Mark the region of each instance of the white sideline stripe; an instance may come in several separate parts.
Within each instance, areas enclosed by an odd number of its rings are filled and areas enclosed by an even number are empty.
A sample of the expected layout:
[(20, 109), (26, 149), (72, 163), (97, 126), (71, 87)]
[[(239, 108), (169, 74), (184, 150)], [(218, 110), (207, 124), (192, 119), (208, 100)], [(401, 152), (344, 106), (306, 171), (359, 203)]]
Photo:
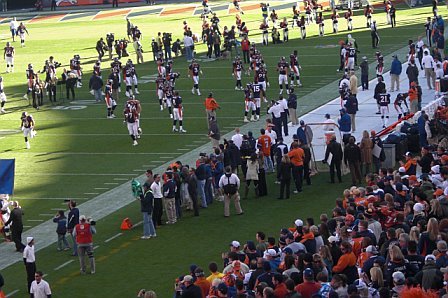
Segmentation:
[(124, 178), (113, 178), (113, 180), (118, 181), (127, 181), (130, 179)]
[(120, 233), (118, 233), (115, 235), (105, 240), (104, 242), (107, 243), (116, 238), (122, 235), (121, 231)]
[(103, 184), (107, 185), (117, 185), (120, 183), (112, 182), (108, 182)]
[(66, 262), (55, 268), (53, 269), (56, 271), (60, 269), (73, 262), (74, 262), (74, 260), (70, 260)]
[(93, 248), (94, 250), (100, 247), (99, 245), (95, 246)]
[[(48, 198), (42, 197), (44, 198), (36, 197), (38, 198), (34, 197), (35, 198), (31, 197), (21, 198), (16, 197), (17, 200), (55, 200), (62, 201), (68, 199), (66, 198)], [(86, 200), (89, 198), (70, 198), (73, 200)], [(63, 202), (60, 204), (65, 205), (67, 204), (67, 202)]]
[[(170, 152), (166, 152), (162, 153), (162, 152), (158, 153), (150, 152), (152, 153), (139, 152), (135, 153), (129, 152), (99, 152), (95, 153), (87, 152), (23, 152), (21, 153), (26, 154), (47, 155), (137, 155), (135, 154), (144, 155), (163, 155), (170, 154)], [(173, 152), (172, 154), (178, 154), (174, 152)], [(14, 154), (18, 153), (20, 152), (14, 152), (16, 153)]]
[(42, 222), (45, 220), (41, 219), (33, 219), (35, 220), (31, 219), (26, 220), (29, 222)]
[(107, 190), (110, 188), (93, 188), (96, 190)]
[(100, 194), (95, 192), (91, 192), (89, 193), (85, 193), (83, 194), (90, 195), (95, 195)]
[(21, 290), (17, 289), (13, 291), (7, 294), (6, 293), (6, 297), (11, 297), (15, 294)]
[[(102, 133), (94, 134), (79, 134), (53, 133), (43, 133), (39, 130), (39, 136), (40, 138), (48, 136), (80, 136), (84, 137), (89, 136), (96, 137), (100, 136), (105, 137), (116, 137), (129, 136), (129, 134), (100, 134)], [(165, 134), (144, 134), (144, 136), (170, 136), (168, 137), (177, 136), (202, 136), (205, 134), (192, 134), (194, 133), (180, 134), (167, 133)], [(10, 135), (13, 137), (24, 137), (21, 135), (16, 134), (18, 135)], [(145, 154), (149, 154), (147, 153), (142, 153)]]
[[(28, 176), (31, 174), (31, 175), (50, 176), (128, 176), (133, 175), (132, 173), (126, 174), (111, 174), (103, 173), (105, 174), (98, 173), (22, 173), (17, 173), (14, 175), (19, 176)], [(68, 199), (66, 198), (60, 198), (61, 200), (64, 199)], [(22, 198), (22, 200), (25, 199), (27, 198)]]

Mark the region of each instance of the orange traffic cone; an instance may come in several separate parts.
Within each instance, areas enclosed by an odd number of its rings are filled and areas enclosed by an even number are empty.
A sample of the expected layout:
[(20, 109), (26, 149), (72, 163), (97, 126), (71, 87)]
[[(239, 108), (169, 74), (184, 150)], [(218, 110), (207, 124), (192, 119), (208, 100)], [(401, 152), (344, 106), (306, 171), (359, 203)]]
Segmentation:
[(124, 218), (121, 224), (121, 230), (129, 230), (131, 229), (133, 225), (130, 219), (129, 218), (125, 218), (125, 220)]

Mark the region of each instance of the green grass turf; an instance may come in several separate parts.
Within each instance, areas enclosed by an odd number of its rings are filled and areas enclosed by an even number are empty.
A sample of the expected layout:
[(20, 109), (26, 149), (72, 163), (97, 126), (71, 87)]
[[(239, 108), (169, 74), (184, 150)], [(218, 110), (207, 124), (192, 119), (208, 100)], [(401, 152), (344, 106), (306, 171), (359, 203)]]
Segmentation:
[[(34, 112), (21, 97), (26, 90), (24, 69), (31, 61), (38, 70), (48, 56), (53, 55), (57, 61), (67, 64), (74, 53), (81, 54), (84, 66), (84, 87), (76, 90), (78, 100), (92, 99), (86, 87), (92, 65), (84, 61), (94, 61), (96, 54), (94, 47), (96, 40), (108, 32), (115, 32), (117, 37), (125, 37), (125, 22), (120, 19), (89, 22), (38, 23), (27, 25), (30, 32), (26, 49), (15, 43), (17, 53), (15, 74), (3, 74), (8, 101), (6, 108), (10, 113), (0, 116), (2, 130), (18, 130), (21, 110), (31, 112), (37, 121), (38, 138), (31, 140), (32, 150), (25, 150), (21, 134), (2, 135), (0, 158), (17, 158), (15, 198), (80, 198), (80, 202), (95, 197), (84, 193), (103, 192), (94, 188), (111, 187), (103, 184), (113, 182), (113, 178), (132, 178), (144, 171), (147, 165), (159, 165), (163, 163), (159, 156), (172, 156), (174, 161), (183, 152), (176, 149), (192, 148), (185, 146), (195, 140), (209, 141), (205, 138), (206, 128), (202, 103), (205, 97), (191, 96), (191, 80), (186, 77), (187, 64), (182, 57), (175, 61), (175, 70), (181, 72), (182, 77), (176, 85), (185, 101), (185, 127), (189, 133), (185, 135), (171, 134), (171, 122), (166, 111), (159, 112), (153, 83), (139, 85), (143, 107), (141, 126), (145, 132), (137, 147), (132, 147), (127, 131), (120, 119), (110, 120), (105, 118), (104, 104), (90, 105), (81, 110), (52, 110), (47, 99), (42, 111)], [(314, 179), (314, 187), (288, 201), (276, 202), (277, 186), (273, 186), (275, 195), (259, 201), (252, 199), (242, 203), (247, 214), (225, 221), (222, 215), (222, 206), (218, 202), (198, 218), (184, 218), (177, 226), (161, 228), (155, 241), (137, 241), (141, 227), (106, 244), (102, 241), (116, 234), (122, 218), (129, 216), (136, 222), (140, 220), (137, 203), (133, 204), (100, 221), (95, 242), (101, 246), (96, 253), (99, 273), (93, 277), (78, 277), (77, 261), (58, 271), (52, 269), (68, 260), (65, 253), (56, 254), (54, 246), (38, 253), (38, 267), (49, 274), (48, 278), (58, 296), (77, 297), (107, 296), (116, 297), (132, 295), (140, 288), (153, 288), (165, 298), (170, 294), (174, 277), (185, 272), (190, 263), (197, 263), (205, 267), (211, 259), (219, 262), (220, 252), (227, 249), (226, 243), (234, 239), (252, 239), (256, 230), (264, 230), (270, 235), (277, 235), (280, 227), (286, 226), (297, 217), (318, 216), (323, 209), (329, 209), (335, 197), (340, 194), (343, 184), (328, 188), (327, 177), (324, 173)], [(337, 35), (329, 34), (323, 38), (316, 37), (317, 26), (313, 25), (307, 31), (309, 38), (300, 41), (298, 29), (290, 30), (290, 43), (260, 48), (267, 63), (271, 81), (268, 98), (275, 98), (277, 94), (275, 66), (280, 56), (288, 56), (294, 49), (298, 49), (302, 70), (304, 89), (298, 89), (299, 104), (310, 110), (331, 99), (326, 96), (305, 103), (300, 97), (340, 77), (335, 71), (339, 63), (337, 41), (346, 38), (346, 30)], [(212, 90), (223, 108), (218, 115), (222, 132), (230, 131), (232, 127), (241, 125), (243, 101), (242, 93), (232, 90), (231, 61), (216, 61), (202, 64), (204, 75), (200, 83), (203, 96)], [(405, 46), (408, 39), (423, 33), (423, 22), (431, 10), (427, 7), (411, 10), (398, 10), (398, 28), (380, 27), (380, 50), (386, 54)], [(174, 37), (180, 37), (182, 19), (177, 16), (160, 18), (152, 16), (132, 19), (143, 32), (145, 50), (149, 50), (150, 37), (158, 31), (172, 31)], [(64, 207), (61, 200), (21, 200), (27, 219), (49, 219), (53, 209)], [(374, 51), (370, 46), (370, 32), (362, 27), (365, 20), (363, 16), (355, 16), (354, 27), (359, 28), (352, 33), (360, 46), (360, 56), (366, 55), (373, 61)], [(25, 274), (21, 263), (1, 271), (7, 280), (5, 292), (20, 289), (23, 295), (25, 288)], [(245, 14), (243, 19), (248, 23), (255, 39), (260, 39), (257, 28), (261, 14), (257, 11)], [(137, 67), (140, 76), (156, 74), (156, 67), (151, 61)], [(188, 21), (194, 32), (200, 33), (199, 17), (188, 17)], [(374, 16), (380, 26), (385, 26), (385, 13), (379, 13)], [(223, 16), (220, 24), (234, 24), (234, 16)], [(291, 16), (291, 9), (279, 11), (279, 16)], [(108, 74), (107, 61), (103, 63), (103, 77)], [(117, 113), (121, 110), (124, 94), (122, 94)], [(338, 28), (344, 29), (346, 22), (342, 19)], [(145, 60), (149, 61), (153, 54), (145, 53)], [(326, 33), (330, 32), (331, 24), (326, 22)], [(7, 31), (7, 25), (0, 25), (0, 30)], [(39, 223), (32, 221), (25, 224), (31, 226)], [(204, 46), (199, 44), (198, 51), (204, 51)], [(322, 186), (329, 190), (322, 195)], [(147, 134), (162, 134), (154, 137)], [(69, 106), (67, 102), (58, 104)]]

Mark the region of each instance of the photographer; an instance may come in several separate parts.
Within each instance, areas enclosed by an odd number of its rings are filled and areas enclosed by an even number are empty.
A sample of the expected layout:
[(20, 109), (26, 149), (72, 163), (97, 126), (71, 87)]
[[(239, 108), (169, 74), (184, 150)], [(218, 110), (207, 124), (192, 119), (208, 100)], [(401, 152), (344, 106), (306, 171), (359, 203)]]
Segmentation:
[(78, 252), (80, 263), (81, 275), (86, 273), (85, 257), (87, 253), (90, 263), (91, 274), (95, 274), (95, 259), (93, 253), (93, 236), (96, 232), (95, 225), (97, 223), (89, 218), (88, 220), (85, 215), (81, 215), (79, 218), (79, 224), (76, 225), (73, 232), (73, 236), (75, 237), (78, 248)]
[(178, 57), (180, 51), (181, 53), (182, 51), (180, 39), (178, 39), (173, 43), (172, 48), (173, 53), (174, 51), (175, 57)]
[(75, 73), (71, 72), (68, 73), (66, 69), (64, 69), (62, 75), (62, 82), (65, 82), (66, 88), (66, 92), (67, 100), (71, 99), (70, 98), (70, 91), (72, 95), (73, 100), (74, 98), (75, 100), (75, 93), (74, 88), (77, 83), (78, 79)]
[(171, 33), (165, 33), (164, 31), (162, 41), (163, 42), (163, 46), (165, 50), (165, 60), (172, 59), (171, 52), (171, 47), (172, 37)]

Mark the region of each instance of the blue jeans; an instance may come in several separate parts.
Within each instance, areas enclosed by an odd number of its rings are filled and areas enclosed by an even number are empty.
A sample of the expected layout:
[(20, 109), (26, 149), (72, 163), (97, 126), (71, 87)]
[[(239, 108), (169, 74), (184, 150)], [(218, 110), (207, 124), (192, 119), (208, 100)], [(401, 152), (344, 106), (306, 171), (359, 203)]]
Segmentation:
[(205, 186), (206, 180), (198, 180), (197, 191), (198, 189), (198, 195), (201, 196), (201, 204), (203, 208), (206, 208), (207, 206), (207, 202), (205, 194)]
[(73, 245), (73, 255), (76, 256), (78, 255), (78, 249), (75, 237), (73, 236), (73, 232), (75, 231), (73, 231), (70, 233)]
[(143, 214), (143, 236), (156, 236), (156, 234), (154, 226), (152, 219), (152, 214), (147, 212), (142, 212)]
[(57, 245), (58, 249), (61, 250), (65, 248), (69, 248), (69, 245), (67, 240), (65, 234), (58, 234), (58, 238)]
[(94, 95), (96, 102), (98, 102), (102, 101), (103, 97), (102, 94), (102, 90), (100, 89), (96, 90), (94, 90)]
[(186, 54), (186, 59), (188, 60), (192, 60), (192, 51), (191, 47), (186, 46), (185, 48)]
[(208, 205), (212, 204), (213, 202), (212, 182), (212, 179), (211, 177), (207, 179), (204, 188), (204, 192), (206, 197), (206, 201)]
[(273, 164), (272, 160), (270, 156), (265, 156), (264, 159), (264, 167), (266, 172), (273, 172), (274, 170)]

